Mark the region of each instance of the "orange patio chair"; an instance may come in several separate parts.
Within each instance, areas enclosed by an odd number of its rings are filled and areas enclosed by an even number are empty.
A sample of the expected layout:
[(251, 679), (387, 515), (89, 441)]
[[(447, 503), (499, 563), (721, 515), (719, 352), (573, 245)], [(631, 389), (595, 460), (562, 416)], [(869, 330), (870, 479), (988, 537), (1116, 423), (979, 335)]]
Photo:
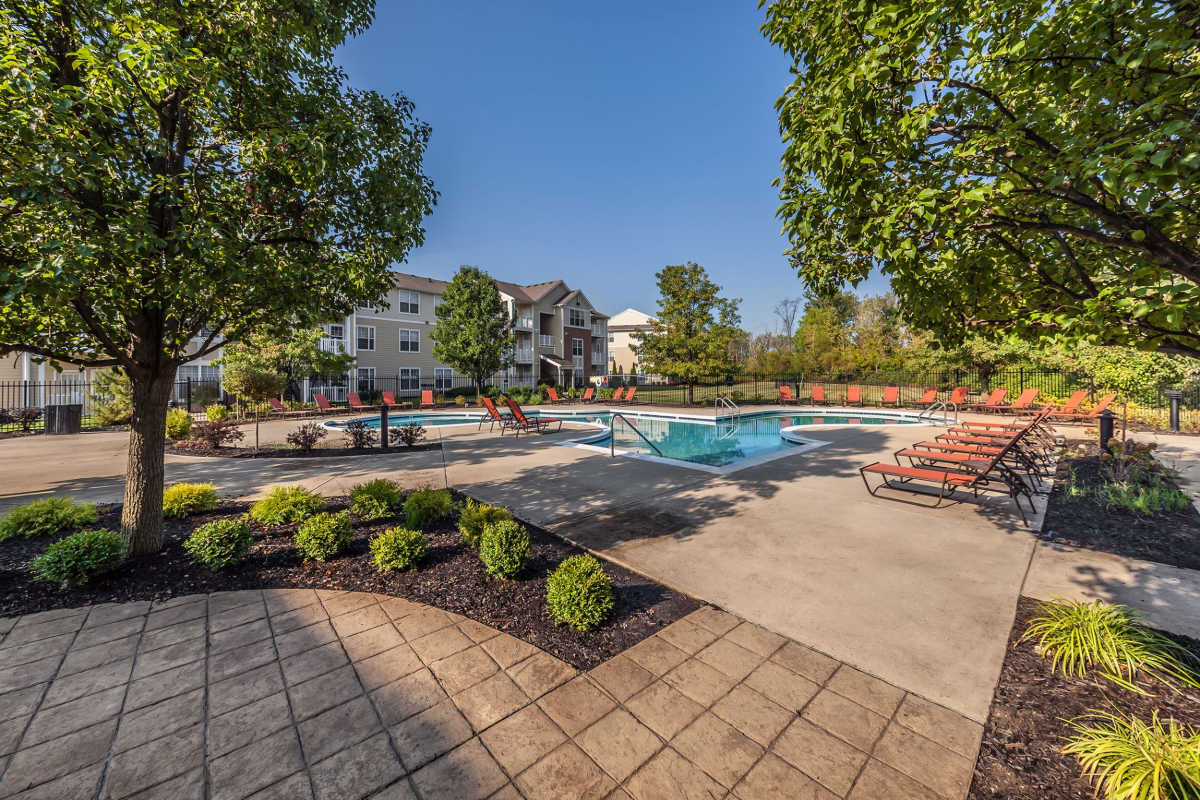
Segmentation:
[(785, 405), (799, 404), (800, 401), (793, 396), (791, 392), (790, 386), (785, 384), (778, 387), (779, 395), (779, 403)]
[(966, 399), (969, 391), (967, 386), (958, 386), (953, 389), (949, 402), (952, 405), (957, 406), (961, 406)]
[(555, 388), (556, 387), (547, 387), (547, 393), (552, 404), (565, 404), (573, 401), (569, 398), (563, 398), (559, 396)]
[(602, 399), (598, 402), (607, 403), (618, 403), (622, 401), (622, 396), (624, 391), (624, 387), (618, 387), (614, 392), (611, 398), (606, 399)]
[(811, 390), (811, 396), (810, 403), (817, 405), (828, 405), (824, 391), (823, 385), (814, 385)]
[(397, 406), (399, 405), (396, 400), (393, 391), (382, 391), (382, 398), (385, 405), (392, 406)]
[[(550, 425), (557, 423), (557, 430), (561, 430), (562, 420), (554, 418), (535, 416), (531, 417), (527, 416), (516, 402), (509, 398), (504, 399), (512, 415), (513, 422), (506, 427), (513, 429), (516, 437), (522, 431), (535, 431), (543, 434)], [(503, 428), (501, 434), (503, 435)]]
[(1039, 393), (1037, 388), (1024, 389), (1015, 401), (1011, 405), (1003, 406), (998, 410), (1009, 413), (1013, 413), (1028, 410)]
[(986, 401), (979, 403), (966, 404), (961, 407), (965, 410), (971, 410), (983, 412), (994, 412), (1000, 410), (1003, 406), (1003, 401), (1008, 392), (1007, 388), (1002, 387), (993, 390)]
[(352, 409), (359, 410), (369, 410), (373, 407), (362, 402), (358, 393), (354, 392), (351, 392), (347, 394), (349, 404)]
[(581, 398), (581, 402), (589, 402), (593, 400), (595, 393), (595, 386), (588, 386)]
[(899, 387), (895, 385), (889, 385), (884, 388), (883, 396), (879, 402), (880, 406), (891, 405), (889, 406), (900, 407), (899, 394)]
[(435, 407), (434, 399), (432, 390), (422, 390), (420, 406), (422, 408), (431, 408)]
[(846, 395), (845, 402), (848, 405), (855, 405), (862, 406), (863, 404), (861, 386), (853, 385), (848, 387)]

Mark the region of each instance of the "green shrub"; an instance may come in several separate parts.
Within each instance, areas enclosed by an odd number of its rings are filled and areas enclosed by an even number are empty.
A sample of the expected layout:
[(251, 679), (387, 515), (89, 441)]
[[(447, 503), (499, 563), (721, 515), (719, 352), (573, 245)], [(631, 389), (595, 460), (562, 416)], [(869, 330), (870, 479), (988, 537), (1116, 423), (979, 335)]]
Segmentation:
[(405, 502), (404, 507), (407, 527), (424, 531), (428, 530), (446, 517), (450, 511), (451, 503), (451, 496), (448, 490), (438, 490), (427, 488), (412, 492)]
[(194, 560), (215, 571), (237, 564), (244, 560), (252, 543), (252, 535), (248, 526), (241, 520), (225, 519), (207, 523), (194, 530), (183, 545), (185, 550)]
[(478, 549), (484, 528), (488, 524), (501, 521), (512, 520), (512, 515), (507, 509), (497, 506), (479, 503), (472, 499), (468, 499), (459, 514), (458, 529), (460, 533), (460, 540), (465, 544), (473, 548)]
[(187, 438), (191, 430), (192, 424), (192, 417), (186, 410), (177, 408), (167, 410), (166, 419), (165, 431), (167, 438), (175, 440), (183, 440)]
[(350, 490), (351, 511), (362, 518), (374, 520), (386, 518), (392, 514), (394, 509), (400, 505), (402, 497), (401, 489), (394, 481), (380, 478), (356, 485)]
[(467, 406), (467, 398), (463, 395), (460, 394), (455, 396), (455, 400), (454, 401), (456, 406), (461, 408)]
[(214, 486), (207, 483), (178, 483), (167, 487), (164, 491), (163, 502), (163, 516), (169, 518), (178, 518), (187, 516), (191, 514), (214, 510), (218, 506), (219, 496)]
[(97, 522), (99, 514), (94, 504), (78, 502), (68, 497), (56, 497), (32, 502), (12, 509), (0, 518), (0, 542), (17, 536), (30, 537), (55, 533)]
[(208, 421), (222, 421), (228, 419), (231, 413), (227, 406), (218, 403), (207, 406), (204, 412)]
[(1112, 800), (1196, 800), (1200, 795), (1200, 732), (1170, 719), (1163, 726), (1156, 710), (1149, 724), (1107, 712), (1093, 712), (1082, 720), (1070, 721), (1076, 733), (1063, 748), (1064, 753), (1075, 756), (1082, 767), (1084, 777), (1096, 784), (1096, 794)]
[(597, 626), (605, 620), (614, 607), (612, 581), (596, 558), (590, 555), (583, 554), (569, 557), (562, 562), (547, 579), (547, 607), (557, 623), (566, 623), (579, 630), (585, 631)]
[(346, 512), (336, 514), (332, 513), (320, 513), (304, 521), (297, 531), (294, 538), (297, 549), (308, 559), (320, 561), (327, 561), (342, 551), (353, 537), (349, 516)]
[(480, 557), (489, 573), (506, 579), (514, 577), (521, 572), (529, 556), (530, 542), (528, 533), (524, 526), (512, 520), (504, 520), (485, 525), (480, 544)]
[(1134, 612), (1121, 605), (1108, 605), (1100, 602), (1086, 603), (1064, 600), (1042, 603), (1041, 612), (1030, 623), (1021, 640), (1034, 640), (1044, 656), (1052, 658), (1052, 670), (1059, 670), (1068, 677), (1084, 677), (1094, 668), (1107, 679), (1130, 690), (1146, 694), (1131, 682), (1140, 671), (1164, 681), (1175, 680), (1192, 687), (1200, 687), (1200, 665), (1191, 653), (1172, 640), (1139, 624)]
[(59, 584), (63, 588), (81, 586), (97, 576), (115, 569), (124, 557), (124, 544), (118, 532), (107, 530), (85, 530), (50, 544), (46, 551), (31, 561), (31, 571), (36, 579)]
[(280, 525), (295, 522), (300, 522), (324, 510), (326, 501), (318, 495), (300, 486), (280, 486), (272, 489), (266, 497), (254, 503), (249, 512), (252, 519), (264, 525)]
[(128, 423), (132, 416), (132, 390), (128, 375), (113, 368), (99, 372), (93, 381), (90, 394), (92, 419), (100, 426), (118, 425)]
[(1097, 490), (1097, 496), (1106, 509), (1110, 511), (1119, 510), (1127, 513), (1148, 516), (1166, 512), (1186, 510), (1191, 504), (1189, 497), (1177, 488), (1169, 485), (1141, 486), (1131, 483), (1116, 483), (1099, 486)]
[(369, 545), (375, 567), (381, 572), (414, 568), (423, 557), (426, 550), (426, 541), (423, 533), (402, 527), (396, 527), (385, 530), (372, 538)]

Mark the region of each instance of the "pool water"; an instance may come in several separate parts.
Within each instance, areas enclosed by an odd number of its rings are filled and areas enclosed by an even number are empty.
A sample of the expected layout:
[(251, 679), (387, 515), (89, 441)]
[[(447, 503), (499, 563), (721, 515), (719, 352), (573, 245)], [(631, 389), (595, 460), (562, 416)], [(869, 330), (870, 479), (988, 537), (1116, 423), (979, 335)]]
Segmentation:
[[(847, 425), (884, 425), (917, 424), (916, 419), (901, 417), (795, 414), (772, 412), (764, 414), (742, 415), (732, 422), (722, 418), (714, 424), (706, 420), (668, 419), (630, 414), (628, 420), (618, 419), (613, 429), (614, 445), (622, 450), (721, 468), (742, 461), (781, 455), (802, 446), (811, 446), (811, 442), (792, 442), (780, 435), (783, 429), (796, 426)], [(596, 415), (596, 421), (608, 425), (612, 414)], [(610, 446), (609, 436), (591, 442), (598, 445)], [(647, 444), (630, 425), (636, 427), (653, 445)]]

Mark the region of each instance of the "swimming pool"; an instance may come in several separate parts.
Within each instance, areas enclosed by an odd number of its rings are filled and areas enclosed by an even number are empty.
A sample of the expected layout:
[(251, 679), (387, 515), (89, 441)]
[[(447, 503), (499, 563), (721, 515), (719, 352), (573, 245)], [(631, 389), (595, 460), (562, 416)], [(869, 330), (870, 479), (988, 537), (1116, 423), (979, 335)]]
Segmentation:
[[(930, 424), (930, 420), (901, 412), (835, 410), (794, 412), (778, 411), (743, 413), (731, 418), (626, 409), (583, 411), (544, 407), (525, 410), (528, 417), (544, 416), (589, 426), (593, 430), (561, 444), (668, 463), (723, 474), (785, 456), (793, 455), (824, 446), (827, 442), (798, 433), (798, 429), (819, 430), (824, 427)], [(428, 427), (478, 424), (485, 416), (479, 412), (409, 413), (389, 415), (389, 426), (393, 428), (415, 423)], [(360, 418), (370, 427), (379, 428), (379, 416)], [(346, 421), (329, 421), (324, 426), (337, 430), (343, 429)], [(620, 416), (613, 425), (614, 414)]]

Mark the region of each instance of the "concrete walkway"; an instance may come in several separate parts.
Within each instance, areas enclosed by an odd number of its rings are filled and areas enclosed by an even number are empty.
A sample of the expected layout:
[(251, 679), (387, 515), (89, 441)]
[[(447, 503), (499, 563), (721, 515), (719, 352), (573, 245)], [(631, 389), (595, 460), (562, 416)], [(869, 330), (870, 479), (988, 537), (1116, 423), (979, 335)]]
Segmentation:
[(0, 798), (88, 799), (387, 798), (624, 798), (666, 800), (673, 798), (958, 800), (968, 789), (982, 730), (977, 723), (797, 643), (707, 606), (584, 674), (540, 650), (489, 627), (431, 607), (381, 595), (299, 589), (269, 589), (62, 610), (0, 621)]

